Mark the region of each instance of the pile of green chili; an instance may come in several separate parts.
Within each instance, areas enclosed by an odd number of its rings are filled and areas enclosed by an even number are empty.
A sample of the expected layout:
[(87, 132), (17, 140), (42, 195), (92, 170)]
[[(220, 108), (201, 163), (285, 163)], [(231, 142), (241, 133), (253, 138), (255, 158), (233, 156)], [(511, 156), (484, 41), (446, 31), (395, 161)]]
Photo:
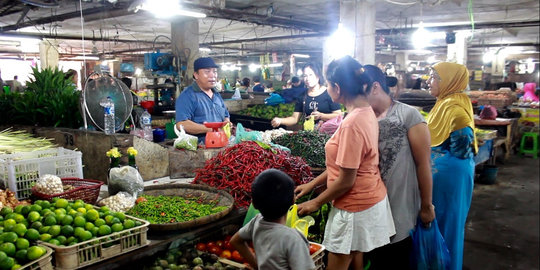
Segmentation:
[(290, 149), (292, 155), (302, 157), (310, 167), (326, 167), (325, 162), (325, 145), (331, 136), (326, 134), (315, 132), (317, 131), (299, 131), (294, 133), (286, 134), (272, 140), (272, 142), (286, 147)]
[(163, 224), (179, 222), (184, 222), (218, 213), (225, 210), (227, 206), (217, 206), (219, 200), (202, 201), (201, 198), (188, 198), (177, 196), (161, 196), (141, 195), (146, 201), (143, 200), (137, 204), (130, 210), (126, 214), (134, 216), (148, 221), (152, 224)]

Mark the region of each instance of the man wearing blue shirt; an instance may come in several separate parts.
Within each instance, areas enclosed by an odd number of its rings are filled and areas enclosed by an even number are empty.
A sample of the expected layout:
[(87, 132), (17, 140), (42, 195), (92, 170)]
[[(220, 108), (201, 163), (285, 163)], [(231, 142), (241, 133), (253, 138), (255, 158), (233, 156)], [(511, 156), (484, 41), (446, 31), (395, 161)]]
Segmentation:
[(193, 84), (185, 88), (178, 97), (175, 104), (177, 125), (178, 130), (182, 124), (186, 133), (195, 135), (199, 138), (199, 142), (203, 142), (207, 132), (213, 130), (202, 125), (205, 122), (230, 122), (230, 116), (222, 98), (215, 88), (218, 82), (217, 71), (218, 67), (211, 57), (203, 57), (195, 60), (194, 65)]

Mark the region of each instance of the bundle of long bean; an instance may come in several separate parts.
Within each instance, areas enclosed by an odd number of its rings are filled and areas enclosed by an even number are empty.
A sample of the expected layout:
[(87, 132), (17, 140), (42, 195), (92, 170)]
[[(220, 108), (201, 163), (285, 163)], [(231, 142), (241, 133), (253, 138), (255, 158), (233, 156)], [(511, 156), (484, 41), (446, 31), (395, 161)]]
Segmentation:
[(251, 141), (246, 141), (226, 149), (222, 151), (212, 159), (206, 161), (205, 167), (197, 170), (196, 175), (193, 182), (206, 184), (215, 188), (228, 191), (235, 198), (235, 202), (238, 207), (247, 207), (251, 202), (251, 185), (255, 177), (263, 171), (267, 169), (273, 168), (281, 170), (288, 174), (297, 184), (302, 184), (310, 181), (313, 177), (310, 168), (302, 158), (293, 156), (289, 153), (278, 149), (267, 149), (255, 142)]
[(179, 222), (183, 222), (221, 212), (227, 208), (226, 206), (217, 206), (218, 200), (213, 200), (204, 202), (199, 198), (187, 198), (176, 196), (161, 196), (141, 195), (147, 201), (143, 200), (130, 209), (126, 214), (141, 218), (146, 220), (153, 224), (162, 224)]
[(51, 143), (52, 139), (40, 138), (33, 137), (31, 134), (21, 130), (17, 131), (12, 131), (11, 128), (0, 131), (0, 154), (9, 154), (19, 152), (28, 152), (47, 149), (50, 148), (55, 147), (55, 144)]

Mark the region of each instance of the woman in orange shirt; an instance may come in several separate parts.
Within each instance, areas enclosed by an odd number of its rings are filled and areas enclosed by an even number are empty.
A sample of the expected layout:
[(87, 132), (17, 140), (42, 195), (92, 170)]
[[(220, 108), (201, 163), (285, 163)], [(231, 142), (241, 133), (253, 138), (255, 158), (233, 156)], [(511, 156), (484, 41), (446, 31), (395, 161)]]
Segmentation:
[(348, 269), (352, 263), (353, 269), (363, 269), (363, 253), (384, 245), (389, 244), (391, 236), (395, 234), (395, 229), (385, 187), (380, 176), (378, 164), (379, 160), (378, 145), (378, 124), (375, 114), (367, 101), (367, 97), (372, 85), (370, 78), (363, 73), (362, 65), (349, 56), (330, 62), (327, 71), (327, 82), (328, 92), (334, 102), (338, 102), (344, 105), (349, 113), (344, 119), (334, 134), (325, 146), (327, 170), (309, 183), (300, 186), (296, 188), (297, 198), (301, 197), (320, 185), (326, 185), (326, 189), (317, 197), (298, 206), (298, 211), (301, 216), (315, 211), (327, 202), (332, 202), (332, 208), (327, 222), (323, 244), (329, 252), (328, 263), (328, 269)]

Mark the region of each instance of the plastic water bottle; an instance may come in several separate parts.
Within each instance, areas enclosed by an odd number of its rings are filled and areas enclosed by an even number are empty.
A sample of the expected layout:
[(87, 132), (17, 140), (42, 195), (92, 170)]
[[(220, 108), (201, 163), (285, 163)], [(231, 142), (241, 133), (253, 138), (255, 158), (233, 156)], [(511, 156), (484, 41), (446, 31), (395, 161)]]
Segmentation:
[(151, 125), (151, 116), (145, 108), (145, 112), (141, 115), (141, 127), (143, 130), (144, 135), (144, 139), (151, 141), (153, 141), (153, 133)]
[(115, 132), (115, 110), (114, 103), (109, 95), (107, 98), (101, 100), (100, 104), (104, 109), (104, 133), (108, 135), (116, 133)]

